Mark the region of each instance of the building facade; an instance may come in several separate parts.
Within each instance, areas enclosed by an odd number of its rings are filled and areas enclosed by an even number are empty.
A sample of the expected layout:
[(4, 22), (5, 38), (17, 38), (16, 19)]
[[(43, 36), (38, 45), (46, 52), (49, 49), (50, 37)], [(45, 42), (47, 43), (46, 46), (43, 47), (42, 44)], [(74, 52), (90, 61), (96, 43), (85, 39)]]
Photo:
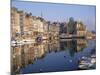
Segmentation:
[(24, 18), (25, 16), (23, 11), (19, 11), (17, 8), (13, 7), (11, 9), (11, 37), (12, 39), (10, 40), (18, 40), (22, 39), (22, 35), (24, 34), (24, 28), (23, 30), (24, 24)]
[(59, 23), (55, 22), (49, 24), (49, 30), (48, 28), (49, 32), (49, 38), (50, 40), (55, 39), (59, 39), (59, 32), (60, 28), (58, 27), (60, 27)]
[(76, 23), (77, 29), (76, 27), (77, 33), (77, 35), (80, 36), (86, 36), (86, 31), (87, 33), (86, 27), (82, 22), (78, 22)]
[(13, 7), (11, 9), (11, 36), (12, 40), (14, 40), (16, 36), (16, 38), (19, 36), (20, 32), (20, 14), (18, 13), (18, 9)]

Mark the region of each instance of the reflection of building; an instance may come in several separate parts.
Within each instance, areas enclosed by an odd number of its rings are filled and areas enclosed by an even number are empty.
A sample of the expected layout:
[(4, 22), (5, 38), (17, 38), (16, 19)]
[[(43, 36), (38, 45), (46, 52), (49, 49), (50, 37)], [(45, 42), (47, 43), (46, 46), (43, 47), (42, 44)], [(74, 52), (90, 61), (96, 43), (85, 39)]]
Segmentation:
[(84, 39), (76, 39), (72, 40), (68, 39), (70, 40), (60, 41), (60, 46), (61, 50), (69, 50), (70, 55), (73, 56), (74, 56), (75, 53), (80, 51), (84, 49), (87, 45), (87, 41)]
[(44, 45), (42, 44), (38, 45), (40, 44), (35, 44), (34, 48), (35, 52), (35, 57), (37, 58), (41, 58), (44, 54), (45, 53), (44, 49)]
[(77, 51), (77, 41), (75, 40), (68, 40), (67, 43), (67, 47), (69, 50), (70, 55), (72, 58)]
[(24, 67), (28, 65), (29, 64), (35, 64), (33, 63), (37, 61), (37, 59), (41, 59), (45, 57), (48, 53), (55, 52), (55, 53), (58, 52), (62, 51), (67, 50), (69, 51), (70, 55), (71, 56), (73, 57), (75, 53), (76, 53), (82, 50), (86, 47), (87, 43), (88, 42), (84, 39), (79, 39), (75, 40), (77, 39), (69, 40), (71, 39), (63, 41), (54, 40), (47, 42), (47, 41), (40, 43), (36, 43), (21, 45), (10, 48), (12, 49), (12, 63), (13, 63), (12, 65), (14, 72), (18, 73), (19, 70)]
[(12, 70), (15, 70), (12, 72), (18, 73), (20, 69), (24, 67), (29, 64), (33, 64), (37, 59), (42, 59), (46, 54), (47, 53), (52, 52), (50, 51), (57, 52), (60, 50), (59, 47), (59, 42), (57, 41), (52, 41), (51, 43), (47, 43), (46, 41), (42, 43), (38, 43), (28, 44), (16, 46), (11, 48), (12, 50), (12, 68), (13, 66)]
[(21, 48), (22, 50), (21, 46), (17, 46), (19, 47), (14, 47), (10, 48), (12, 49), (12, 58), (11, 56), (12, 68), (13, 72), (18, 73), (19, 70), (22, 66), (22, 61), (21, 57), (22, 53), (21, 55)]
[(58, 52), (60, 49), (59, 41), (55, 40), (52, 41), (48, 43), (49, 47), (48, 45), (48, 51), (51, 52)]
[(84, 49), (87, 45), (87, 40), (83, 39), (77, 39), (77, 52)]
[(12, 64), (13, 62), (12, 66), (14, 71), (17, 72), (20, 70), (18, 69), (25, 67), (26, 65), (34, 63), (36, 59), (43, 58), (44, 57), (46, 52), (47, 52), (48, 48), (48, 44), (46, 42), (44, 43), (38, 44), (40, 43), (27, 44), (15, 47), (12, 47)]

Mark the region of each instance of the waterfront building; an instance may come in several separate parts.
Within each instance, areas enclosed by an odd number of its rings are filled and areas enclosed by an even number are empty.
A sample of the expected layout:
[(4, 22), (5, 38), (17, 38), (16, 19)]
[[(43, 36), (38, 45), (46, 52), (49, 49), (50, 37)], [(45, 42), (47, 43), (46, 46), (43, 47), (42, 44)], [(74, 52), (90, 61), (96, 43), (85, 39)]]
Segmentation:
[(19, 22), (20, 20), (20, 32), (21, 38), (24, 34), (24, 27), (25, 15), (24, 11), (20, 10), (21, 11), (18, 11), (20, 15)]
[(11, 10), (11, 34), (12, 40), (14, 40), (16, 36), (16, 38), (19, 36), (20, 32), (20, 21), (19, 17), (20, 19), (20, 14), (18, 13), (18, 9), (14, 7), (12, 7)]
[(87, 33), (86, 26), (81, 22), (77, 22), (76, 26), (77, 25), (76, 31), (77, 29), (77, 36), (86, 36), (86, 31)]
[(33, 16), (33, 27), (34, 33), (33, 31), (34, 38), (41, 36), (42, 38), (43, 35), (43, 30), (44, 32), (43, 28), (43, 24), (44, 26), (43, 22), (42, 22), (40, 17), (37, 17)]
[(72, 18), (70, 18), (68, 23), (67, 26), (67, 34), (72, 35), (74, 35), (80, 37), (85, 37), (86, 36), (86, 32), (87, 30), (85, 25), (80, 21), (74, 21), (74, 19)]
[(41, 17), (37, 17), (34, 23), (34, 27), (37, 28), (37, 32), (38, 32), (37, 36), (42, 36), (43, 39), (48, 39), (48, 23), (45, 19), (44, 21), (44, 18)]
[(23, 30), (24, 24), (24, 18), (25, 16), (23, 11), (19, 11), (17, 8), (13, 7), (11, 9), (11, 36), (12, 40), (20, 40), (21, 39), (23, 34), (24, 34), (24, 28)]
[(24, 37), (23, 38), (28, 40), (29, 38), (29, 40), (32, 39), (33, 39), (34, 35), (33, 36), (34, 31), (33, 26), (33, 18), (31, 13), (28, 14), (27, 12), (25, 15), (24, 28)]
[(42, 37), (44, 39), (48, 39), (52, 40), (55, 39), (59, 39), (59, 37), (65, 38), (67, 37), (71, 37), (75, 36), (76, 38), (76, 36), (83, 37), (87, 35), (88, 35), (87, 32), (86, 26), (81, 22), (79, 21), (73, 21), (75, 20), (71, 17), (70, 19), (69, 17), (69, 21), (68, 23), (64, 22), (52, 22), (52, 23), (47, 21), (43, 18), (42, 17), (32, 16), (32, 13), (27, 13), (23, 11), (16, 9), (18, 8), (13, 7), (11, 10), (11, 35), (12, 39), (19, 40), (29, 40), (31, 41), (33, 39), (37, 39), (37, 37)]
[(48, 39), (48, 35), (49, 37), (48, 32), (48, 22), (44, 20), (43, 23), (43, 39)]
[(59, 23), (55, 22), (51, 23), (49, 25), (49, 38), (52, 39), (59, 39), (59, 29), (60, 31), (59, 26), (60, 26)]
[(60, 27), (59, 34), (67, 34), (67, 23), (66, 22), (62, 22), (61, 24), (60, 22)]
[(35, 39), (40, 36), (43, 37), (45, 37), (45, 34), (47, 38), (47, 36), (48, 26), (46, 22), (43, 18), (34, 16), (32, 16), (31, 12), (30, 14), (26, 14), (25, 20), (24, 33), (26, 33), (27, 38), (27, 40), (29, 36), (30, 39)]

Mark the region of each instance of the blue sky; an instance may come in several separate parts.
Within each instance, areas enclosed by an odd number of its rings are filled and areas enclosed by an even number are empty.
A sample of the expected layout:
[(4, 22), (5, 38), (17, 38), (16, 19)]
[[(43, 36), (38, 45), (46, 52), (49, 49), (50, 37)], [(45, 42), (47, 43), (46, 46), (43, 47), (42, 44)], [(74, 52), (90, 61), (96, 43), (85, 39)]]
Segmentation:
[(25, 1), (15, 1), (13, 0), (12, 2), (12, 6), (13, 6), (19, 9), (20, 10), (22, 10), (26, 12), (31, 12), (33, 16), (41, 16), (41, 11), (43, 16), (43, 17), (45, 20), (52, 21), (67, 22), (69, 17), (72, 17), (76, 20), (80, 20), (86, 25), (89, 30), (95, 30), (96, 14), (95, 16), (96, 12), (96, 8), (95, 6), (85, 5), (78, 5), (64, 4), (48, 3), (33, 2)]

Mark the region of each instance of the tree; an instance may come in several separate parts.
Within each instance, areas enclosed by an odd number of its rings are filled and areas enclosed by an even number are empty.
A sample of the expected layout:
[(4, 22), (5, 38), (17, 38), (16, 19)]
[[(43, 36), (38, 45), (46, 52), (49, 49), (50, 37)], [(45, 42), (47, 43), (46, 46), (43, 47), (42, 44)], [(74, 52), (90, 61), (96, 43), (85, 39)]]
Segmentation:
[(76, 22), (75, 22), (73, 17), (70, 17), (69, 20), (67, 28), (67, 32), (70, 34), (75, 34), (76, 32)]

